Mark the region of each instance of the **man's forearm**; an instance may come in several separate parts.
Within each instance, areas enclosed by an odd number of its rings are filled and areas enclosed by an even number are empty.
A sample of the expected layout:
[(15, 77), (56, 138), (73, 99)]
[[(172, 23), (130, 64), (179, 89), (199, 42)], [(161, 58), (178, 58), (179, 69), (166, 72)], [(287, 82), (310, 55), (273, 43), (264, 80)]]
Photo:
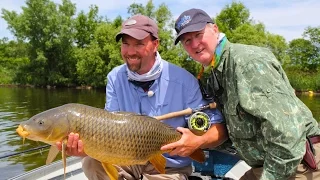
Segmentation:
[(228, 139), (228, 135), (227, 130), (225, 126), (225, 124), (212, 124), (210, 128), (206, 133), (201, 136), (202, 140), (202, 143), (200, 147), (203, 149), (208, 148), (212, 148), (216, 147), (220, 145)]

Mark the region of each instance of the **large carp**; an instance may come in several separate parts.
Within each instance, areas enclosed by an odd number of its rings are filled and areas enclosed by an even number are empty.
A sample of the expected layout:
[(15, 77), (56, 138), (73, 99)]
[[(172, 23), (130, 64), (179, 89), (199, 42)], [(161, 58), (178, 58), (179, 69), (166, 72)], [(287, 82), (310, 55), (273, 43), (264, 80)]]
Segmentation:
[[(96, 108), (85, 105), (72, 103), (53, 108), (38, 114), (23, 122), (19, 126), (16, 131), (21, 137), (37, 141), (41, 141), (52, 145), (47, 159), (47, 163), (52, 162), (58, 153), (55, 143), (62, 140), (62, 156), (64, 164), (64, 170), (66, 166), (65, 161), (66, 140), (70, 132), (78, 133), (84, 145), (84, 152), (89, 156), (100, 161), (106, 172), (111, 179), (118, 179), (118, 173), (116, 169), (113, 165), (127, 165), (144, 164), (148, 161), (154, 165), (155, 169), (161, 173), (165, 173), (166, 159), (161, 155), (166, 152), (160, 150), (161, 146), (173, 142), (177, 141), (181, 138), (181, 134), (171, 127), (152, 117), (125, 112), (109, 112), (103, 109)], [(205, 158), (203, 151), (198, 149), (189, 157), (199, 162), (203, 162)]]

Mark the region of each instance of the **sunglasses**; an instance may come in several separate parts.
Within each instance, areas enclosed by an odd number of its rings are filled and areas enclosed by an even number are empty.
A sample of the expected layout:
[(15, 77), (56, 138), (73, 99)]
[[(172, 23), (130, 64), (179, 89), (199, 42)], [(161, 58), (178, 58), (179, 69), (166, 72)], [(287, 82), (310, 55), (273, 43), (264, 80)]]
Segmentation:
[[(213, 68), (211, 68), (210, 73), (207, 78), (204, 78), (203, 82), (201, 79), (203, 75), (204, 71), (204, 68), (203, 65), (197, 77), (201, 93), (204, 99), (208, 101), (213, 102), (214, 100), (218, 100), (218, 98), (222, 95), (224, 90), (222, 86), (220, 84), (218, 80), (215, 72)], [(202, 83), (205, 82), (205, 85)]]

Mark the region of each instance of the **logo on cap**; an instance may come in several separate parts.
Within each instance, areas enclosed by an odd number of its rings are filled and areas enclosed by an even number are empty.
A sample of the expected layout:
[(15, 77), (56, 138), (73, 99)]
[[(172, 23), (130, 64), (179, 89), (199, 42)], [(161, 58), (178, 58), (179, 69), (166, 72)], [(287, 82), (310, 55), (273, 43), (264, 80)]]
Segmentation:
[(125, 26), (128, 26), (133, 25), (137, 23), (137, 21), (133, 19), (129, 20), (125, 23)]
[(187, 24), (192, 20), (190, 16), (188, 16), (184, 15), (178, 22), (177, 24), (177, 28), (179, 31)]

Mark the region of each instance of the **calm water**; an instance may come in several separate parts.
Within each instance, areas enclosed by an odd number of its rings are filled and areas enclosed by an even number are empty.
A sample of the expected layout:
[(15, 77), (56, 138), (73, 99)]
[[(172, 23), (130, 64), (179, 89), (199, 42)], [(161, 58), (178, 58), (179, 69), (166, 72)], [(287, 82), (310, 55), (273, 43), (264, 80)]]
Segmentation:
[[(52, 89), (20, 88), (12, 88), (0, 87), (0, 156), (16, 152), (20, 152), (28, 149), (40, 146), (45, 144), (27, 140), (26, 140), (24, 145), (22, 145), (22, 139), (16, 134), (15, 130), (20, 122), (26, 120), (35, 114), (54, 107), (68, 103), (80, 103), (102, 108), (104, 107), (105, 99), (105, 92), (96, 90), (57, 89)], [(45, 164), (47, 153), (47, 149), (43, 151), (38, 150), (33, 152), (7, 158), (0, 159), (0, 179), (7, 179), (21, 173), (35, 168)]]
[[(69, 103), (81, 103), (96, 107), (103, 108), (105, 101), (105, 92), (102, 90), (87, 90), (65, 89), (47, 89), (25, 88), (14, 88), (0, 87), (0, 157), (5, 155), (23, 151), (31, 148), (38, 147), (45, 144), (27, 140), (26, 140), (24, 145), (22, 145), (22, 139), (16, 134), (15, 130), (20, 122), (26, 120), (35, 114), (54, 107)], [(35, 168), (45, 164), (47, 154), (47, 150), (45, 149), (41, 151), (39, 150), (6, 158), (0, 159), (0, 180), (15, 176), (24, 172)], [(315, 96), (311, 97), (307, 96), (299, 96), (300, 99), (310, 108), (317, 120), (320, 120), (320, 96)]]

